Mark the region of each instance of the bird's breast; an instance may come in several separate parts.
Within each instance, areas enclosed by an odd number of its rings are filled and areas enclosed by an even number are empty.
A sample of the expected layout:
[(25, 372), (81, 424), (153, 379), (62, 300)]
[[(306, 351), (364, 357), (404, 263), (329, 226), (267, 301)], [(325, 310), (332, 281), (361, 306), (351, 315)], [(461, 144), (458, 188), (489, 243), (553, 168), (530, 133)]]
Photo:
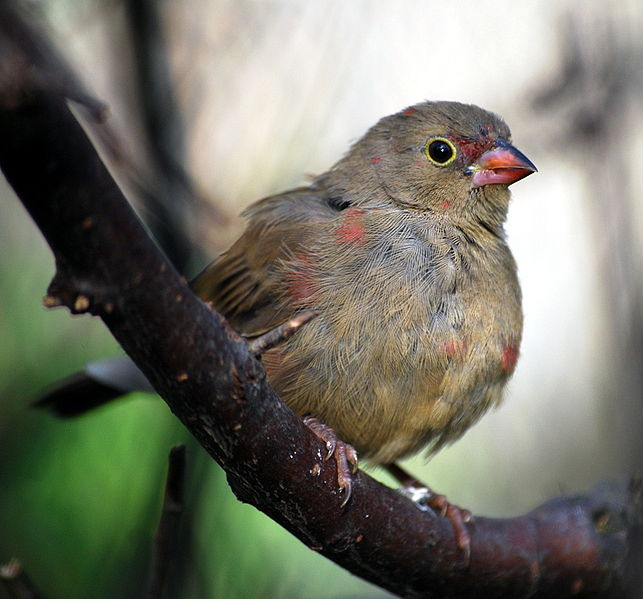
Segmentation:
[(498, 397), (499, 388), (513, 368), (517, 356), (521, 324), (519, 291), (511, 256), (504, 247), (489, 261), (465, 245), (453, 245), (447, 236), (429, 232), (423, 239), (409, 223), (388, 223), (395, 234), (376, 235), (368, 226), (367, 215), (356, 210), (331, 231), (328, 240), (304, 256), (295, 257), (294, 267), (301, 266), (286, 277), (301, 306), (315, 307), (320, 316), (304, 327), (282, 351), (280, 366), (273, 370), (273, 382), (286, 401), (299, 413), (311, 413), (337, 429), (340, 436), (377, 460), (386, 461), (416, 450), (420, 445), (458, 436)]

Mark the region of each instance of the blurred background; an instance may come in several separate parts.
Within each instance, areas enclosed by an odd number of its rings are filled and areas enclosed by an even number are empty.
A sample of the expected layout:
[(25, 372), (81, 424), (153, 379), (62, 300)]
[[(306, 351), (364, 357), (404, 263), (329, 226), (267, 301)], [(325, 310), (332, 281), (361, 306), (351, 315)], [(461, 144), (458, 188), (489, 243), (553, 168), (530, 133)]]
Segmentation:
[[(480, 515), (509, 516), (523, 513), (556, 494), (583, 492), (602, 480), (642, 473), (643, 199), (639, 184), (643, 150), (643, 14), (637, 1), (604, 2), (559, 0), (509, 4), (499, 0), (469, 0), (451, 4), (429, 0), (299, 2), (295, 0), (185, 0), (181, 3), (116, 0), (31, 1), (27, 6), (41, 15), (47, 30), (91, 94), (110, 106), (106, 126), (87, 125), (113, 172), (167, 253), (187, 276), (192, 276), (232, 240), (243, 225), (237, 214), (253, 200), (300, 184), (326, 169), (380, 117), (428, 98), (475, 103), (502, 115), (511, 127), (515, 144), (538, 165), (540, 172), (514, 186), (507, 232), (519, 267), (524, 296), (525, 328), (520, 360), (504, 405), (428, 463), (419, 455), (405, 465), (450, 499)], [(138, 394), (69, 422), (29, 408), (32, 398), (49, 384), (93, 359), (119, 355), (119, 349), (98, 319), (71, 316), (64, 310), (46, 311), (40, 303), (53, 272), (53, 258), (35, 226), (2, 179), (0, 193), (0, 563), (17, 556), (38, 587), (52, 599), (139, 597), (144, 587), (151, 544), (160, 510), (168, 451), (173, 444), (188, 443), (188, 488), (177, 561), (171, 565), (169, 596), (184, 598), (351, 598), (388, 596), (316, 555), (260, 513), (234, 498), (220, 469), (194, 444), (163, 403)], [(392, 485), (382, 472), (371, 473)]]

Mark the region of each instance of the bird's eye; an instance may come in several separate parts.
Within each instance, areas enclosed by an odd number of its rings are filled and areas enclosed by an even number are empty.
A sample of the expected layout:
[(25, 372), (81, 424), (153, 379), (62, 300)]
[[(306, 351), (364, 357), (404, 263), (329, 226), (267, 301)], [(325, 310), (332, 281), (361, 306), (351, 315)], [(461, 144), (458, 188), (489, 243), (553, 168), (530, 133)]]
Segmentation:
[(432, 163), (438, 166), (444, 166), (450, 163), (455, 159), (457, 152), (455, 147), (452, 142), (445, 138), (431, 138), (425, 145), (425, 154)]

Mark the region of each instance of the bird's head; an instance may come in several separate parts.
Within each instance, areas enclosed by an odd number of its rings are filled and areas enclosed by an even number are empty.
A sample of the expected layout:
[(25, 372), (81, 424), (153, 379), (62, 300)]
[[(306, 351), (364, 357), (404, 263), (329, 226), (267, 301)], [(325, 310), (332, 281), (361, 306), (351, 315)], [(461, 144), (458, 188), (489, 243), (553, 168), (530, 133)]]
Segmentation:
[(508, 186), (536, 171), (534, 164), (512, 144), (509, 128), (498, 116), (475, 106), (452, 102), (424, 102), (382, 119), (353, 147), (346, 158), (351, 167), (366, 170), (391, 201), (409, 208), (458, 217), (488, 212), (497, 213), (495, 220), (504, 220), (509, 200)]

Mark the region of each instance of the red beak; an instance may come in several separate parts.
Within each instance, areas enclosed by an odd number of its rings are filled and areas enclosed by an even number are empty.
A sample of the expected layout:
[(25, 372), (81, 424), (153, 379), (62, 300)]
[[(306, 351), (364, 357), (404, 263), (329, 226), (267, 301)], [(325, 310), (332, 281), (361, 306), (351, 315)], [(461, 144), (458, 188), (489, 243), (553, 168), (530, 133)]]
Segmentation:
[(473, 183), (472, 187), (476, 188), (491, 184), (502, 184), (509, 185), (537, 171), (536, 166), (521, 152), (502, 138), (497, 138), (495, 147), (482, 154), (476, 164), (472, 167), (473, 173)]

